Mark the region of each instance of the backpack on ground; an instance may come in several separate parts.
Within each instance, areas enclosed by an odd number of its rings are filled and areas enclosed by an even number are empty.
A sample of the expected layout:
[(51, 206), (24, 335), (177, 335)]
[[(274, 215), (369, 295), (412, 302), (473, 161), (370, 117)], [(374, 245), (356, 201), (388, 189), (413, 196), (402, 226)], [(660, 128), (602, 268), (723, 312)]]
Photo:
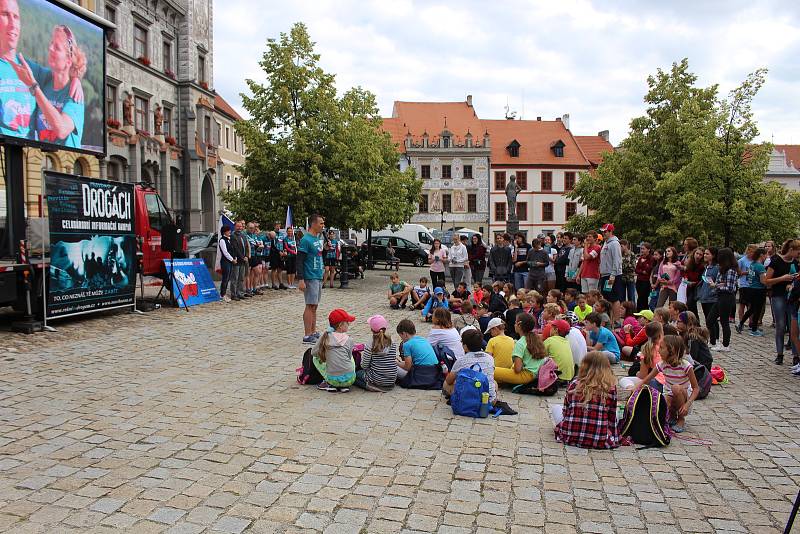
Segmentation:
[(312, 349), (308, 348), (303, 355), (301, 367), (296, 369), (297, 377), (297, 382), (302, 385), (316, 385), (323, 382), (323, 378), (319, 371), (314, 364), (312, 354), (311, 356)]
[(483, 392), (488, 394), (489, 390), (488, 378), (482, 371), (481, 367), (477, 364), (473, 364), (470, 368), (461, 369), (458, 373), (455, 380), (453, 392), (450, 399), (453, 414), (476, 418), (480, 416), (480, 411)]
[(693, 368), (698, 385), (699, 388), (698, 399), (705, 399), (710, 393), (712, 382), (711, 372), (703, 364), (696, 364)]
[(533, 391), (534, 395), (547, 396), (555, 395), (558, 389), (558, 383), (559, 379), (558, 374), (558, 367), (555, 361), (551, 358), (547, 357), (540, 367), (537, 374), (536, 385)]
[(632, 393), (625, 406), (623, 415), (618, 424), (619, 435), (629, 437), (634, 443), (645, 446), (645, 448), (667, 446), (670, 441), (670, 436), (667, 431), (668, 415), (668, 407), (663, 395), (649, 385), (643, 385)]
[(452, 349), (443, 343), (437, 343), (433, 348), (439, 363), (442, 368), (442, 371), (445, 375), (451, 371), (453, 366), (456, 361), (456, 357)]

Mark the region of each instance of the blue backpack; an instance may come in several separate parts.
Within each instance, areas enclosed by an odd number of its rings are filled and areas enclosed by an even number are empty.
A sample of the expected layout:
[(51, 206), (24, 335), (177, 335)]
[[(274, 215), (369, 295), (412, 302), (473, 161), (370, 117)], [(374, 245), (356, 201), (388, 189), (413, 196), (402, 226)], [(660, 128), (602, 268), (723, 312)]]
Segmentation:
[(478, 364), (474, 364), (469, 368), (461, 369), (458, 373), (455, 380), (453, 393), (450, 398), (453, 414), (476, 418), (480, 416), (480, 411), (482, 400), (482, 393), (489, 393), (489, 385), (488, 378), (482, 371)]
[(444, 375), (447, 375), (455, 364), (456, 358), (455, 354), (452, 349), (443, 343), (439, 343), (433, 347), (433, 348)]

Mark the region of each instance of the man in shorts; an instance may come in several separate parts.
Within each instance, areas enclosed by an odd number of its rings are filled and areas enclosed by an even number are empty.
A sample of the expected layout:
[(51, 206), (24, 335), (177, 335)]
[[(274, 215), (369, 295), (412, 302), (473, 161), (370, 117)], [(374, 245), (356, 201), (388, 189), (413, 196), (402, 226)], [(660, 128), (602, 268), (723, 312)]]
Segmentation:
[(296, 265), (298, 284), (298, 289), (304, 293), (305, 307), (303, 315), (304, 331), (303, 343), (314, 345), (321, 335), (316, 331), (316, 317), (318, 305), (321, 298), (322, 284), (324, 272), (323, 257), (324, 237), (322, 233), (324, 226), (324, 218), (317, 214), (312, 214), (309, 218), (309, 229), (303, 236), (299, 244)]
[(254, 222), (247, 223), (246, 237), (247, 237), (251, 252), (249, 263), (250, 270), (248, 277), (247, 283), (250, 295), (259, 295), (263, 293), (258, 289), (262, 268), (262, 260), (261, 255), (263, 247)]
[(615, 226), (609, 222), (601, 228), (604, 239), (604, 243), (600, 252), (600, 260), (599, 269), (600, 273), (599, 288), (604, 298), (612, 304), (611, 317), (612, 323), (622, 315), (622, 308), (621, 303), (624, 299), (624, 293), (625, 287), (622, 278), (622, 258), (621, 245), (618, 238), (614, 234)]

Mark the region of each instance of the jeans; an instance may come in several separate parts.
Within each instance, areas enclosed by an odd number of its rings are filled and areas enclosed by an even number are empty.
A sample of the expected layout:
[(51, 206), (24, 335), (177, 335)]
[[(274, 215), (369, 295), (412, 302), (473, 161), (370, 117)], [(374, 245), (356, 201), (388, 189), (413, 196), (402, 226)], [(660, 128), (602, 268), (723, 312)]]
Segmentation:
[(635, 281), (631, 281), (629, 282), (624, 282), (625, 292), (625, 296), (624, 301), (629, 301), (635, 303), (637, 302), (637, 295), (638, 295)]
[(458, 285), (462, 280), (464, 272), (464, 267), (450, 267), (450, 273), (454, 288), (455, 290), (458, 286)]
[(233, 265), (230, 281), (230, 288), (232, 297), (242, 297), (244, 293), (244, 281), (247, 271), (247, 266), (245, 260), (241, 260), (238, 263)]
[(528, 276), (528, 272), (513, 272), (513, 284), (515, 289), (526, 288), (526, 283)]
[(430, 271), (431, 283), (431, 288), (440, 287), (438, 286), (444, 287), (445, 283), (445, 277), (444, 272), (438, 272)]
[[(722, 334), (722, 345), (727, 348), (730, 344), (731, 330), (729, 320), (736, 307), (736, 297), (734, 293), (720, 291), (718, 294), (718, 302), (711, 308), (708, 320), (716, 325), (718, 319), (721, 326)], [(712, 344), (714, 344), (715, 339), (712, 337)]]
[(788, 304), (786, 295), (777, 295), (773, 294), (770, 299), (772, 310), (774, 316), (775, 338), (775, 342), (776, 350), (778, 355), (783, 355), (784, 351), (784, 345), (785, 333), (787, 322), (787, 318)]
[(229, 261), (223, 259), (221, 262), (222, 278), (220, 288), (220, 296), (225, 298), (227, 291), (233, 264)]
[(641, 311), (649, 308), (649, 295), (651, 290), (651, 286), (649, 281), (636, 281), (637, 305), (637, 311)]

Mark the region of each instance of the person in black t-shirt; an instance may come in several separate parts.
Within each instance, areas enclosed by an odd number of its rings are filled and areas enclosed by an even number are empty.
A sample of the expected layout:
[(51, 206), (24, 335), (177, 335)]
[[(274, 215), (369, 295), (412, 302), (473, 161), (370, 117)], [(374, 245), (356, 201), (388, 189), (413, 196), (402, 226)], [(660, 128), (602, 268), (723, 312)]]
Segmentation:
[(800, 240), (787, 240), (783, 245), (780, 254), (776, 254), (770, 258), (765, 280), (765, 285), (772, 290), (770, 302), (774, 317), (776, 353), (775, 364), (783, 365), (784, 340), (786, 324), (792, 324), (790, 335), (792, 339), (793, 364), (797, 365), (800, 361), (797, 352), (797, 302), (790, 306), (788, 298), (790, 289), (794, 284), (799, 283), (798, 277), (799, 271), (797, 258), (800, 253)]
[(525, 237), (522, 233), (516, 233), (514, 236), (515, 249), (513, 255), (513, 282), (515, 289), (525, 288), (528, 274), (527, 254), (532, 246), (526, 242)]

